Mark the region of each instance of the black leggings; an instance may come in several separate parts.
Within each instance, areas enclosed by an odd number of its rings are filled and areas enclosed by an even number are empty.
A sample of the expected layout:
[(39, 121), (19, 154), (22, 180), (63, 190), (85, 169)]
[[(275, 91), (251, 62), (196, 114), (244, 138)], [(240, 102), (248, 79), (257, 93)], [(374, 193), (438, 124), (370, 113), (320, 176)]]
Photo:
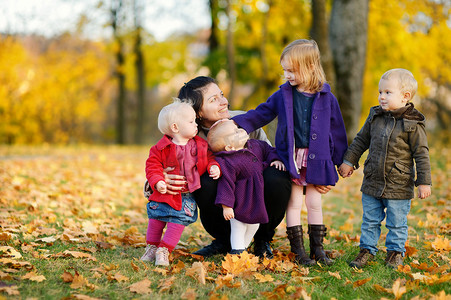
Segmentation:
[[(284, 217), (287, 205), (290, 197), (291, 189), (291, 182), (288, 172), (280, 171), (273, 167), (269, 167), (263, 171), (264, 183), (264, 195), (266, 208), (269, 219), (269, 223), (261, 224), (254, 237), (255, 240), (271, 241), (275, 233), (275, 228), (280, 224)], [(230, 243), (230, 223), (224, 219), (222, 207), (215, 205), (215, 201), (217, 189), (217, 180), (213, 180), (206, 172), (201, 178), (201, 188), (193, 193), (197, 204), (199, 208), (201, 222), (206, 231), (214, 238), (219, 240), (224, 243)]]

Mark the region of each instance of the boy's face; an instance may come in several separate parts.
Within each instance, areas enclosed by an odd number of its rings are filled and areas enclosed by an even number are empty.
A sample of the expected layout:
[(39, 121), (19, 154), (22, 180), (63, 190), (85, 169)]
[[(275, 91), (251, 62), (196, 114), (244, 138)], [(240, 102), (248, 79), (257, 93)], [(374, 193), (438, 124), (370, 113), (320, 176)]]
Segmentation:
[(388, 111), (392, 111), (405, 106), (410, 98), (410, 93), (406, 92), (402, 92), (399, 87), (398, 79), (394, 76), (389, 79), (381, 79), (379, 83), (379, 95), (378, 99), (379, 103), (383, 110)]
[(194, 110), (190, 107), (184, 107), (180, 112), (180, 117), (178, 121), (176, 122), (178, 126), (179, 132), (179, 134), (182, 138), (189, 139), (193, 138), (197, 133), (198, 131), (198, 127), (196, 121), (196, 115)]

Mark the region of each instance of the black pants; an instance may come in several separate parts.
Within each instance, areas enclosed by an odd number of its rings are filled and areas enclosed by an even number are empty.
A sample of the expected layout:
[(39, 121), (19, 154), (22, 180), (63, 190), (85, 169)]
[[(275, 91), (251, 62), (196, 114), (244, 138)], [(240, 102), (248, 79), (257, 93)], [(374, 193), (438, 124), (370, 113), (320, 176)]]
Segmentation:
[[(288, 172), (280, 171), (273, 167), (269, 167), (263, 172), (264, 182), (264, 195), (266, 208), (268, 215), (269, 223), (261, 224), (253, 239), (271, 242), (275, 233), (275, 229), (284, 218), (291, 191), (291, 182)], [(193, 193), (197, 204), (199, 208), (200, 219), (203, 226), (208, 233), (214, 238), (226, 243), (230, 243), (230, 223), (224, 219), (222, 207), (215, 205), (215, 201), (217, 189), (217, 180), (213, 180), (206, 172), (201, 178), (201, 188)]]

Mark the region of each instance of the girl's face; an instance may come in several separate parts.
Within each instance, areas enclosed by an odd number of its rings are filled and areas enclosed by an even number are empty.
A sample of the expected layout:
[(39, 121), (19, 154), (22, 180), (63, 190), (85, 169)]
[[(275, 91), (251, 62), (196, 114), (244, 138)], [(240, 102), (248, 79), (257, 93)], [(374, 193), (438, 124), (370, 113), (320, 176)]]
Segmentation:
[(199, 116), (202, 120), (201, 121), (202, 125), (209, 128), (217, 121), (222, 119), (226, 119), (230, 118), (228, 107), (228, 101), (219, 87), (214, 83), (210, 83), (206, 88), (203, 94), (203, 103), (202, 107), (199, 112)]
[(284, 72), (284, 76), (287, 81), (289, 81), (290, 85), (296, 87), (300, 85), (301, 84), (301, 80), (299, 78), (290, 62), (285, 58), (281, 60), (281, 65)]

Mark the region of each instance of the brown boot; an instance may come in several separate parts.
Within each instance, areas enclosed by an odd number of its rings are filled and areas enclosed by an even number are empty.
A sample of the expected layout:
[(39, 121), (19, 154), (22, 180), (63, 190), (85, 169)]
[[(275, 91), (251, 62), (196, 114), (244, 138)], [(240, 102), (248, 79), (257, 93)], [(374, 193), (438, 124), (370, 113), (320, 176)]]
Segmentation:
[(310, 240), (310, 258), (316, 260), (316, 261), (329, 266), (333, 264), (333, 260), (329, 259), (326, 254), (323, 248), (323, 239), (326, 235), (327, 228), (323, 225), (312, 225), (308, 224), (308, 232)]
[(361, 248), (359, 253), (355, 259), (349, 264), (352, 267), (361, 268), (367, 264), (370, 261), (374, 259), (374, 255), (370, 253), (369, 249)]
[(296, 254), (295, 258), (295, 262), (306, 266), (311, 266), (315, 264), (315, 261), (309, 258), (305, 251), (303, 239), (303, 230), (301, 225), (296, 226), (288, 227), (287, 228), (287, 235), (290, 242), (291, 250), (292, 253)]
[(395, 269), (397, 269), (399, 265), (403, 265), (403, 256), (401, 252), (393, 251), (387, 251), (387, 255), (385, 261), (386, 265)]

